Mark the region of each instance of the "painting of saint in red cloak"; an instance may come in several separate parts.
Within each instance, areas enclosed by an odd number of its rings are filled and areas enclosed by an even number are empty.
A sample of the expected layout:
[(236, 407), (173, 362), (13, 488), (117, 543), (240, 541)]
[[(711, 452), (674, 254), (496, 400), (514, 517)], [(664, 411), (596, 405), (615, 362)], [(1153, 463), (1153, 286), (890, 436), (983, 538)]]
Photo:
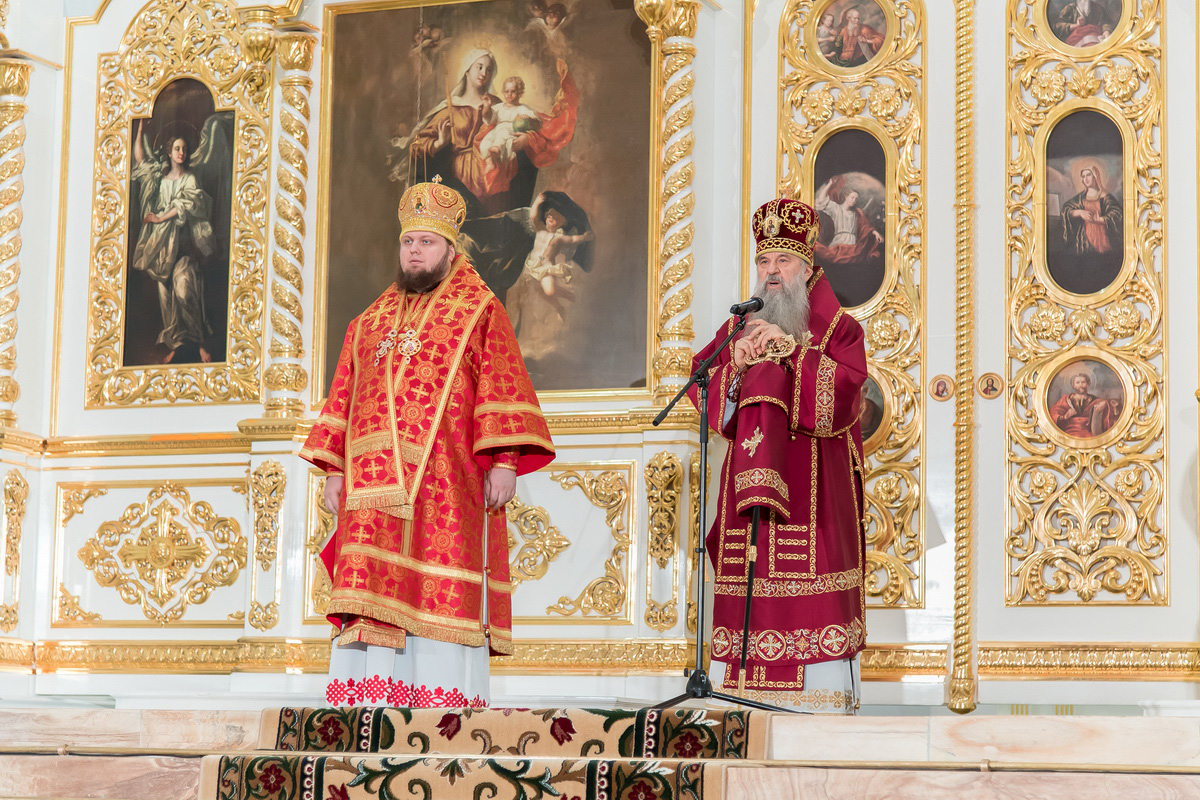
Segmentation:
[(1081, 359), (1067, 364), (1052, 379), (1047, 391), (1047, 404), (1051, 421), (1063, 434), (1080, 439), (1088, 439), (1104, 435), (1117, 423), (1126, 402), (1124, 388), (1119, 378), (1110, 366), (1096, 359)]

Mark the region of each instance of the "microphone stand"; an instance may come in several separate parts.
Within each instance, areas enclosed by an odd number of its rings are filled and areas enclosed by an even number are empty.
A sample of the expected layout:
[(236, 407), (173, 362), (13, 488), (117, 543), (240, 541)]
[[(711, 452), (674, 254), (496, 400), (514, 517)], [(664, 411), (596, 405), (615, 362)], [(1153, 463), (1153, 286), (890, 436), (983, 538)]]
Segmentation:
[[(792, 711), (765, 703), (716, 691), (703, 665), (705, 620), (705, 573), (706, 565), (708, 447), (709, 431), (707, 414), (709, 383), (709, 367), (745, 326), (748, 310), (740, 315), (733, 329), (713, 354), (699, 364), (687, 382), (654, 419), (652, 425), (659, 426), (692, 385), (699, 386), (701, 427), (700, 435), (699, 496), (698, 501), (700, 518), (696, 565), (697, 618), (695, 668), (691, 673), (684, 693), (655, 705), (653, 709), (662, 710), (687, 700), (712, 698), (767, 711)], [(753, 589), (754, 559), (761, 509), (756, 506), (752, 511), (752, 528), (748, 551), (748, 580), (745, 605), (745, 626), (742, 637), (740, 682), (744, 686), (749, 632), (750, 602)]]

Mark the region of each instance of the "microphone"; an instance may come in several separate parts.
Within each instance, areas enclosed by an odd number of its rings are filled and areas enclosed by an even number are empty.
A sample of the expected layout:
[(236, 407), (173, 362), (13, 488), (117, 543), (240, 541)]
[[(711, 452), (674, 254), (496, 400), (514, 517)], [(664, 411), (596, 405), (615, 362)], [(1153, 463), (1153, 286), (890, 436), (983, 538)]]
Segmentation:
[(761, 297), (753, 296), (749, 300), (735, 304), (730, 309), (730, 314), (740, 316), (744, 316), (747, 314), (761, 310), (764, 306), (764, 302)]

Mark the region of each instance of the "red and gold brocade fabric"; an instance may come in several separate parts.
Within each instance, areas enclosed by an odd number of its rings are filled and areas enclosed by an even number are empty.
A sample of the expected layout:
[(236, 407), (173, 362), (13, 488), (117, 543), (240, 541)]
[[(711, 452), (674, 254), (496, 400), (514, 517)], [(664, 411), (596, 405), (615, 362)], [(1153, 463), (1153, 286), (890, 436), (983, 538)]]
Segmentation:
[[(752, 508), (764, 509), (758, 537), (746, 687), (757, 692), (801, 691), (805, 664), (852, 657), (864, 647), (864, 552), (860, 390), (867, 376), (863, 332), (858, 322), (842, 311), (827, 280), (819, 270), (809, 282), (811, 342), (800, 344), (791, 356), (750, 366), (738, 383), (728, 347), (710, 369), (709, 423), (731, 443), (722, 469), (718, 513), (706, 540), (716, 573), (712, 657), (736, 667), (740, 659)], [(705, 360), (733, 328), (732, 318), (695, 360)], [(724, 419), (731, 403), (737, 407), (726, 425)]]
[[(350, 324), (327, 401), (300, 455), (330, 474), (345, 474), (345, 494), (335, 533), (321, 555), (334, 581), (328, 617), (341, 632), (340, 641), (403, 647), (405, 633), (470, 646), (490, 645), (493, 653), (512, 653), (511, 600), (505, 512), (486, 512), (483, 500), (484, 477), (493, 464), (514, 466), (518, 474), (534, 471), (551, 462), (555, 452), (508, 316), (466, 258), (460, 255), (439, 287), (425, 294), (403, 293), (393, 285)], [(420, 343), (419, 351), (406, 356), (409, 328)], [(481, 619), (486, 576), (488, 620)]]

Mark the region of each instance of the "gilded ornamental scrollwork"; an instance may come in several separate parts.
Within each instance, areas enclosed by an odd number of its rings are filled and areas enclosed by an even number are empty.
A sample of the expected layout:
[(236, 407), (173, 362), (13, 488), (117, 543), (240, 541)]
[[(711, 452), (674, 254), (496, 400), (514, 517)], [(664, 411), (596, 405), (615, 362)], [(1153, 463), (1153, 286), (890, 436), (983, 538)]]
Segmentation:
[[(834, 287), (855, 300), (842, 299), (864, 327), (870, 374), (864, 393), (864, 438), (868, 455), (864, 479), (868, 599), (886, 607), (919, 607), (924, 604), (922, 495), (925, 224), (925, 111), (924, 4), (919, 0), (878, 0), (880, 39), (876, 54), (865, 60), (854, 54), (842, 64), (818, 45), (816, 28), (829, 3), (819, 0), (788, 0), (780, 23), (779, 148), (778, 190), (782, 196), (805, 198), (825, 214), (857, 215), (861, 232), (869, 219), (861, 208), (875, 206), (882, 230), (863, 233), (854, 253), (876, 251), (883, 275), (877, 288)], [(878, 151), (877, 199), (858, 184), (849, 161), (839, 173), (836, 139), (859, 138)], [(818, 251), (817, 259), (861, 257), (845, 251), (836, 254), (831, 240), (829, 254)], [(831, 167), (819, 164), (827, 147)]]
[(1164, 223), (1162, 5), (1158, 0), (1128, 0), (1116, 25), (1088, 32), (1061, 28), (1045, 18), (1045, 4), (1010, 0), (1008, 121), (1010, 140), (1008, 204), (1010, 277), (1008, 293), (1009, 359), (1007, 430), (1010, 497), (1006, 602), (1010, 605), (1083, 604), (1167, 604), (1166, 460)]
[(591, 504), (605, 513), (605, 522), (611, 531), (614, 541), (612, 552), (604, 564), (603, 574), (589, 582), (576, 597), (562, 596), (556, 604), (547, 607), (547, 613), (568, 617), (577, 614), (586, 617), (595, 615), (601, 618), (630, 622), (630, 611), (628, 594), (630, 562), (629, 551), (632, 543), (629, 487), (633, 471), (629, 468), (622, 470), (570, 470), (552, 473), (550, 478), (567, 490), (579, 489)]
[(247, 562), (248, 545), (236, 520), (218, 515), (207, 501), (193, 501), (187, 489), (169, 481), (152, 489), (144, 502), (130, 504), (118, 519), (104, 522), (76, 553), (81, 564), (91, 573), (98, 587), (115, 589), (122, 602), (139, 606), (145, 619), (164, 626), (181, 620), (190, 606), (205, 603), (216, 588), (234, 585)]
[[(678, 623), (679, 609), (679, 575), (675, 565), (680, 529), (680, 499), (683, 486), (683, 472), (682, 463), (678, 456), (668, 450), (654, 455), (643, 469), (646, 483), (649, 519), (645, 623), (652, 629), (665, 632)], [(654, 600), (654, 566), (660, 571), (670, 570), (670, 597), (662, 601)]]
[(537, 581), (545, 576), (551, 563), (572, 544), (552, 522), (545, 508), (527, 505), (516, 495), (506, 506), (508, 525), (508, 538), (510, 557), (510, 579), (514, 587), (525, 581)]
[[(246, 42), (235, 4), (226, 0), (152, 0), (128, 26), (117, 52), (99, 56), (94, 190), (86, 372), (86, 407), (91, 408), (139, 404), (194, 402), (257, 402), (260, 397), (269, 185), (271, 93), (260, 91), (255, 78), (261, 68), (262, 38), (254, 31)], [(200, 82), (210, 91), (217, 110), (234, 112), (227, 321), (223, 362), (128, 366), (126, 349), (127, 321), (128, 224), (131, 215), (141, 213), (130, 194), (131, 144), (135, 139), (134, 120), (151, 118), (159, 92), (182, 75)]]
[(308, 513), (306, 529), (308, 533), (305, 542), (305, 575), (306, 597), (304, 622), (322, 624), (326, 621), (324, 616), (331, 598), (332, 583), (326, 567), (319, 557), (321, 550), (337, 526), (335, 517), (324, 505), (325, 474), (315, 469), (308, 471)]
[[(279, 556), (280, 518), (286, 486), (286, 474), (282, 465), (275, 461), (264, 461), (249, 476), (250, 500), (254, 521), (254, 560), (260, 569), (252, 570), (252, 597), (248, 618), (250, 625), (259, 630), (269, 630), (277, 624), (279, 619), (279, 592), (280, 576), (277, 561)], [(274, 571), (273, 579), (266, 587), (272, 599), (263, 600), (260, 586), (264, 574), (269, 574)]]
[(18, 470), (12, 469), (3, 478), (4, 522), (4, 545), (0, 555), (0, 586), (3, 590), (0, 600), (0, 632), (8, 633), (16, 629), (18, 623), (20, 562), (22, 534), (29, 491), (28, 482)]

